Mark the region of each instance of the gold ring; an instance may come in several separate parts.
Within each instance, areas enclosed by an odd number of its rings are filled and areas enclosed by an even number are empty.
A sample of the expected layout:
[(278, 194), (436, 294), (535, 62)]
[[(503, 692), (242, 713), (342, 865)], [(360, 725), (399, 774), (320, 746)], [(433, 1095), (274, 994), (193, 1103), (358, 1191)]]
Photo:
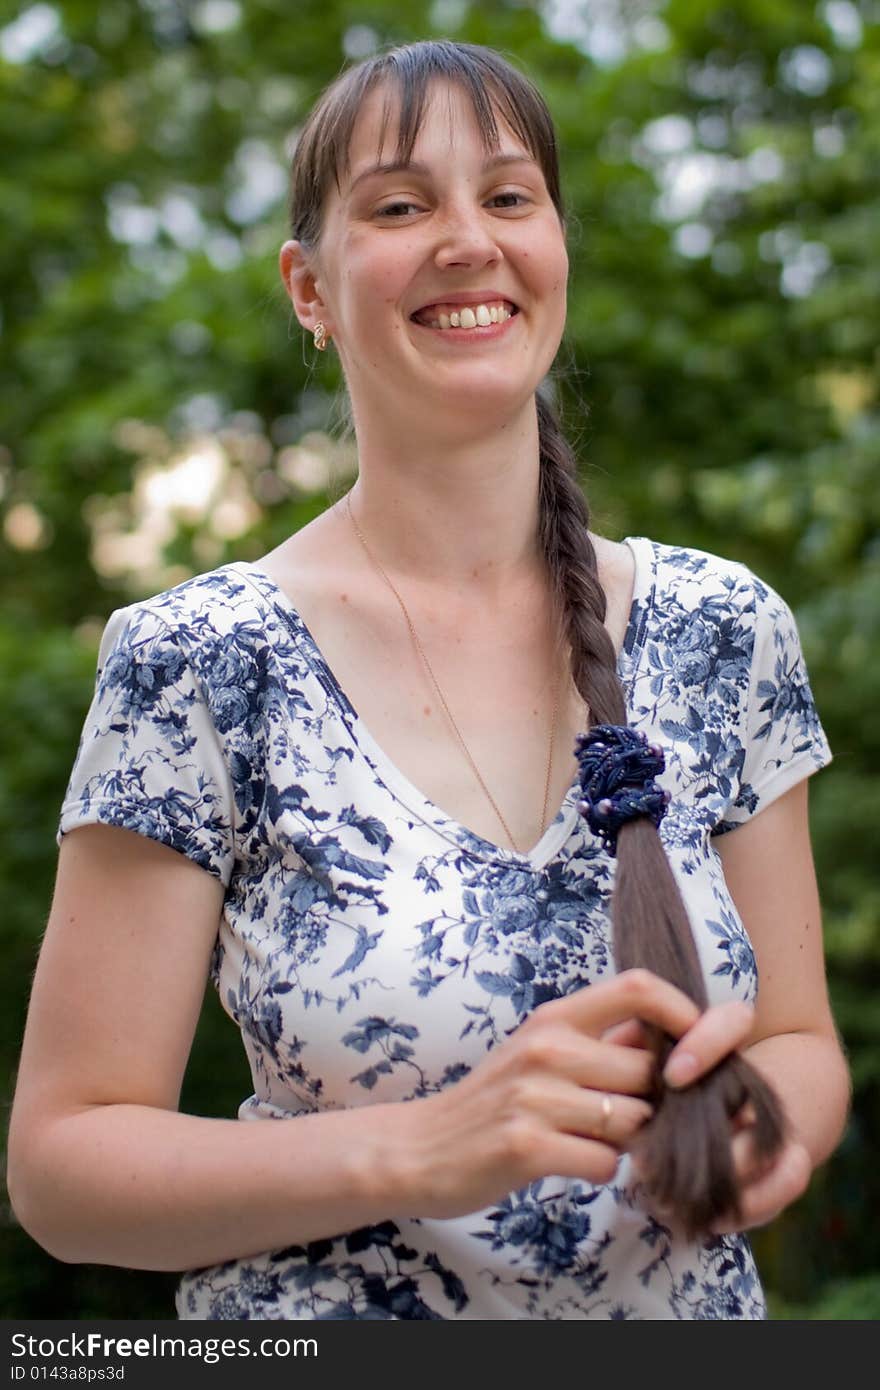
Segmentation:
[(604, 1136), (608, 1132), (613, 1112), (613, 1103), (607, 1093), (602, 1095), (601, 1106), (602, 1121), (600, 1133)]

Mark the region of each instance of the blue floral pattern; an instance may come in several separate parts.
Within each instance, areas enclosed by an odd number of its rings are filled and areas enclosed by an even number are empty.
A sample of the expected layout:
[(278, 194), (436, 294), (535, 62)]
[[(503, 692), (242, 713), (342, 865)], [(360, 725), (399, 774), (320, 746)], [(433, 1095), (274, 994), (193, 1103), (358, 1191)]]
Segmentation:
[[(258, 567), (240, 561), (111, 615), (100, 651), (97, 683), (61, 815), (59, 835), (94, 820), (127, 828), (173, 847), (222, 880), (226, 902), (211, 962), (211, 979), (243, 1038), (255, 1090), (238, 1108), (242, 1121), (269, 1121), (317, 1111), (425, 1097), (457, 1082), (540, 1005), (613, 973), (608, 907), (615, 865), (578, 812), (576, 783), (538, 845), (525, 855), (501, 848), (455, 822), (420, 794), (372, 739), (290, 601)], [(735, 1235), (693, 1244), (644, 1213), (627, 1157), (605, 1187), (549, 1176), (456, 1220), (399, 1219), (184, 1274), (175, 1301), (183, 1319), (576, 1318), (761, 1318), (765, 1304), (747, 1240)], [(755, 998), (755, 956), (724, 880), (714, 843), (832, 757), (812, 699), (794, 618), (781, 597), (740, 564), (635, 536), (636, 585), (619, 665), (631, 724), (663, 747), (667, 768), (658, 780), (673, 799), (659, 831), (688, 907), (711, 999)]]

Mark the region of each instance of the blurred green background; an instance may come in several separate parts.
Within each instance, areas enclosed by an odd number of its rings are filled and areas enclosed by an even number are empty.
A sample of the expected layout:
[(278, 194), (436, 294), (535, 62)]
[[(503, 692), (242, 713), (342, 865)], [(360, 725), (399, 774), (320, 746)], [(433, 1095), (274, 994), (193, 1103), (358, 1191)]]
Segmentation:
[[(68, 0), (0, 8), (2, 168), (0, 447), (0, 694), (3, 950), (0, 1043), (7, 1114), (33, 967), (52, 892), (57, 814), (92, 688), (98, 637), (110, 609), (234, 558), (256, 558), (325, 507), (353, 468), (338, 431), (336, 359), (306, 349), (277, 276), (276, 253), (285, 236), (286, 167), (298, 127), (316, 94), (343, 64), (387, 43), (444, 35), (498, 46), (538, 80), (558, 121), (571, 223), (572, 287), (560, 387), (598, 529), (702, 547), (747, 563), (795, 607), (819, 709), (837, 759), (810, 789), (834, 1008), (851, 1058), (856, 1098), (845, 1140), (804, 1198), (754, 1241), (775, 1317), (870, 1319), (880, 1308), (880, 1063), (880, 881), (876, 872), (880, 746), (880, 357), (880, 4), (875, 0), (546, 0), (433, 0), (200, 0)], [(0, 1317), (170, 1317), (176, 1276), (56, 1263), (19, 1230), (6, 1202), (0, 1213)], [(237, 1032), (208, 992), (181, 1104), (194, 1113), (231, 1116), (251, 1087)]]

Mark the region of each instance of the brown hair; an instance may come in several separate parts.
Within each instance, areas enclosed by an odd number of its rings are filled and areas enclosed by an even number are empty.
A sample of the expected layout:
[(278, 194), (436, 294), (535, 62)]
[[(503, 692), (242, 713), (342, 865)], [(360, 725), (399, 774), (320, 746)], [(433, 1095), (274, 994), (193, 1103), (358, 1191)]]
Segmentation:
[[(497, 148), (499, 115), (540, 165), (552, 201), (564, 225), (554, 125), (543, 98), (530, 81), (491, 49), (444, 40), (414, 43), (379, 54), (344, 72), (322, 95), (300, 135), (292, 165), (290, 216), (292, 235), (309, 248), (318, 245), (325, 196), (347, 166), (352, 130), (366, 95), (382, 83), (397, 100), (398, 160), (410, 159), (432, 81), (455, 83), (469, 96), (487, 152)], [(781, 1146), (786, 1124), (779, 1101), (767, 1083), (738, 1053), (727, 1057), (706, 1076), (680, 1091), (665, 1088), (660, 1074), (674, 1041), (653, 1027), (648, 1032), (656, 1060), (653, 1091), (654, 1115), (640, 1132), (634, 1148), (648, 1193), (660, 1204), (672, 1210), (692, 1235), (703, 1234), (720, 1215), (740, 1212), (730, 1147), (731, 1118), (748, 1100), (756, 1112), (755, 1145), (760, 1156), (770, 1158)], [(577, 479), (576, 459), (549, 402), (541, 391), (536, 396), (540, 446), (540, 541), (550, 574), (558, 623), (570, 646), (573, 681), (588, 707), (590, 725), (628, 723), (612, 640), (604, 625), (606, 602), (589, 533), (589, 507)], [(640, 965), (673, 983), (705, 1009), (708, 996), (687, 913), (654, 823), (640, 818), (623, 826), (619, 833), (612, 910), (615, 962), (619, 971)], [(389, 99), (384, 110), (382, 137), (392, 114)]]

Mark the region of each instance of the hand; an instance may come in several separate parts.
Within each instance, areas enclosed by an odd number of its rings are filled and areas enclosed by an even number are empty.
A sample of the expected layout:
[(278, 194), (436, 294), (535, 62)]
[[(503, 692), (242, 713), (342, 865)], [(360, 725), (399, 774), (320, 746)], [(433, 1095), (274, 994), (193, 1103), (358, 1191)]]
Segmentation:
[(812, 1171), (812, 1164), (808, 1150), (801, 1142), (793, 1138), (788, 1140), (772, 1161), (760, 1163), (755, 1152), (752, 1134), (754, 1116), (746, 1105), (733, 1122), (734, 1130), (732, 1145), (735, 1172), (740, 1184), (740, 1218), (731, 1213), (712, 1224), (711, 1230), (714, 1235), (728, 1234), (768, 1224), (807, 1189)]
[[(735, 1174), (741, 1185), (741, 1214), (738, 1219), (733, 1213), (719, 1219), (711, 1228), (713, 1235), (727, 1234), (767, 1224), (806, 1190), (812, 1173), (812, 1162), (808, 1151), (798, 1139), (790, 1138), (770, 1163), (758, 1160), (753, 1141), (754, 1112), (747, 1104), (732, 1121), (732, 1151)], [(754, 1015), (753, 1007), (741, 1001), (732, 1001), (706, 1010), (689, 1031), (681, 1037), (667, 1060), (663, 1075), (668, 1085), (686, 1085), (702, 1076), (730, 1052), (743, 1046), (751, 1033)]]
[(403, 1105), (398, 1119), (404, 1128), (402, 1198), (409, 1215), (447, 1219), (477, 1210), (542, 1176), (557, 1175), (601, 1184), (612, 1180), (621, 1152), (653, 1112), (645, 1096), (651, 1089), (653, 1056), (639, 1044), (636, 1020), (642, 1020), (677, 1038), (693, 1029), (701, 1011), (683, 992), (646, 970), (633, 969), (538, 1007), (516, 1031), (457, 1083), (428, 1098)]
[(667, 1059), (662, 1078), (671, 1087), (684, 1087), (708, 1072), (728, 1054), (741, 1048), (750, 1036), (754, 1021), (754, 1008), (745, 1001), (733, 1000), (709, 1008), (699, 1016), (692, 1028), (681, 1036)]

